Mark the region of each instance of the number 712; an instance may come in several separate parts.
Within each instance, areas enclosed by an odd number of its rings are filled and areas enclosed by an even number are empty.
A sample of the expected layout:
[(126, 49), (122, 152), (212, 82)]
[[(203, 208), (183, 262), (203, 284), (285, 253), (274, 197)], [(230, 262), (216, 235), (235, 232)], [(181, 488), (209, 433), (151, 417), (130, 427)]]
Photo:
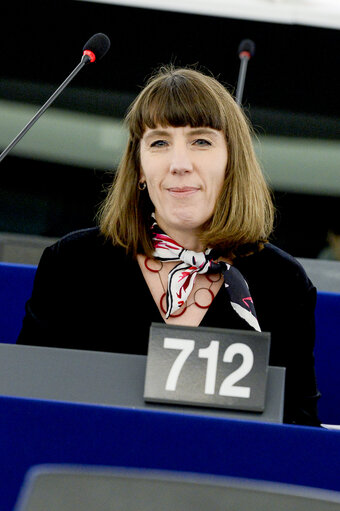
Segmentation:
[[(246, 398), (250, 397), (251, 388), (246, 386), (239, 386), (235, 385), (251, 371), (254, 361), (254, 357), (253, 352), (248, 345), (241, 343), (233, 343), (226, 348), (223, 357), (223, 362), (231, 363), (235, 355), (241, 355), (243, 358), (241, 365), (224, 379), (219, 388), (218, 394), (222, 396)], [(164, 340), (164, 348), (167, 349), (179, 350), (180, 352), (176, 358), (169, 372), (166, 383), (165, 391), (175, 391), (177, 386), (178, 379), (185, 363), (188, 358), (195, 349), (195, 341), (190, 339), (170, 338), (166, 337)], [(209, 347), (198, 349), (198, 357), (207, 360), (204, 394), (215, 394), (217, 368), (220, 342), (216, 340), (211, 340)]]

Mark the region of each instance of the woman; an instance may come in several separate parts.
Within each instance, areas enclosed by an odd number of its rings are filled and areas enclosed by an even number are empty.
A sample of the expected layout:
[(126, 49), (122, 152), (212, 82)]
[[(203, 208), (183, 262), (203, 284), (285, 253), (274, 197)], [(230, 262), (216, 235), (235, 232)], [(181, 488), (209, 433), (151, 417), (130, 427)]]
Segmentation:
[(150, 322), (225, 328), (253, 329), (271, 332), (270, 364), (287, 367), (284, 422), (319, 425), (316, 410), (318, 396), (314, 373), (314, 312), (316, 291), (299, 264), (290, 256), (267, 242), (273, 226), (273, 208), (271, 197), (254, 153), (248, 122), (232, 97), (218, 81), (195, 70), (162, 68), (148, 83), (130, 107), (126, 120), (130, 134), (126, 149), (113, 184), (101, 209), (99, 227), (72, 233), (45, 251), (38, 268), (32, 296), (27, 304), (23, 327), (17, 343), (142, 354), (146, 354)]

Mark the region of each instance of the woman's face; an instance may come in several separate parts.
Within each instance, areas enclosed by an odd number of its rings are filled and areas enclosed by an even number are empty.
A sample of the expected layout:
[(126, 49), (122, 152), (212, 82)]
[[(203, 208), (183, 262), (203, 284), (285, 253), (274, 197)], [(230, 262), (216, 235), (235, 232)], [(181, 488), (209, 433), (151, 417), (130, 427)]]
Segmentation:
[(216, 202), (224, 181), (228, 155), (225, 137), (223, 132), (208, 127), (194, 128), (189, 126), (181, 127), (164, 127), (158, 126), (154, 129), (147, 128), (141, 140), (140, 148), (141, 166), (140, 178), (147, 183), (148, 192), (155, 209), (156, 219), (160, 227), (169, 235), (178, 240), (178, 234), (190, 231), (198, 236), (204, 223), (210, 219), (214, 211)]

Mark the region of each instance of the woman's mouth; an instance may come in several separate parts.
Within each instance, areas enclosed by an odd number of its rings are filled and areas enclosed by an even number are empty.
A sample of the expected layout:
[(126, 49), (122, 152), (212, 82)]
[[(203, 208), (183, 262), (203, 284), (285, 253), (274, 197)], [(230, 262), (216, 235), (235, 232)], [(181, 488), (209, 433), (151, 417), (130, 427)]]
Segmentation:
[(167, 190), (172, 196), (179, 197), (184, 197), (195, 194), (195, 193), (199, 191), (198, 187), (185, 186), (183, 187), (173, 187), (167, 188)]

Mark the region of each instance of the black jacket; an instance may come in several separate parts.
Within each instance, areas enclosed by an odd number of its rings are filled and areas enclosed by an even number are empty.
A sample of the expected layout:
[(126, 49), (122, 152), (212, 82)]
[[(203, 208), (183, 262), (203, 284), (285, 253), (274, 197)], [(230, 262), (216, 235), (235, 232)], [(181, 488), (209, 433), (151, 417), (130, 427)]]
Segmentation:
[[(23, 327), (17, 342), (21, 344), (139, 354), (146, 354), (151, 322), (163, 322), (162, 318), (139, 268), (137, 261), (127, 256), (124, 249), (114, 246), (100, 235), (97, 228), (73, 232), (45, 250), (38, 267), (31, 299), (27, 303)], [(316, 409), (318, 395), (314, 371), (314, 313), (316, 298), (316, 290), (297, 261), (289, 255), (271, 244), (266, 244), (263, 250), (255, 254), (238, 259), (234, 263), (244, 276), (248, 283), (262, 331), (271, 332), (270, 365), (286, 367), (285, 422), (311, 425), (319, 425)], [(200, 325), (224, 328), (248, 329), (248, 325), (235, 313), (226, 299), (222, 286)]]

